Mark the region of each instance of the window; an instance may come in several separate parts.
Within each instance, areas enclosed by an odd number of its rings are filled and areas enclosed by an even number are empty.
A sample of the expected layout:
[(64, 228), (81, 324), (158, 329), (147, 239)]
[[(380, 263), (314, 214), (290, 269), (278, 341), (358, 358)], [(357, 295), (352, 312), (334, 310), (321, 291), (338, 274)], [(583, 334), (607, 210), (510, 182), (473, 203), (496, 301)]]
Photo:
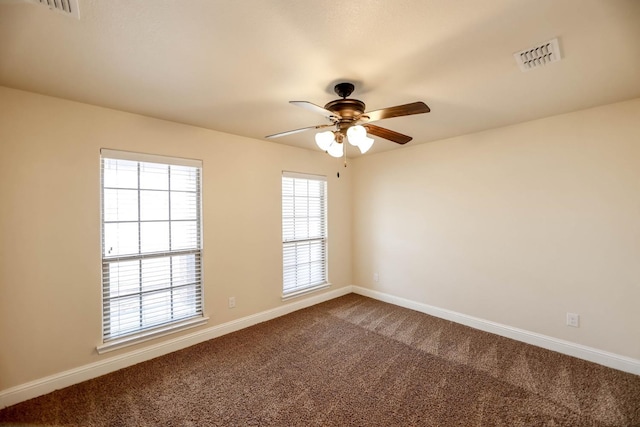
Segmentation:
[(322, 176), (300, 174), (289, 172), (283, 172), (282, 179), (282, 219), (283, 241), (283, 297), (292, 296), (311, 290), (327, 286), (327, 271), (326, 254), (327, 250), (326, 191), (326, 178)]
[(201, 261), (202, 257), (201, 218), (201, 161), (106, 150), (101, 151), (102, 219), (102, 266), (103, 342), (130, 337), (139, 338), (193, 324), (193, 319), (203, 322)]

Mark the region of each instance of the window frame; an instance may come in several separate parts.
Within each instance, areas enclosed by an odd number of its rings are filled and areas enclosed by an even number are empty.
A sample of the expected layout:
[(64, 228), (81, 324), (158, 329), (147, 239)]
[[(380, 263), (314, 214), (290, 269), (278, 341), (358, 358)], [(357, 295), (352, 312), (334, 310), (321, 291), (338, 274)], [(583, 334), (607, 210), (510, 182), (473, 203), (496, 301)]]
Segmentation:
[[(281, 184), (281, 198), (282, 252), (283, 260), (282, 265), (283, 269), (282, 276), (283, 280), (282, 287), (282, 299), (285, 300), (326, 288), (330, 286), (328, 271), (328, 202), (328, 186), (326, 176), (288, 171), (282, 171)], [(286, 238), (287, 227), (295, 227), (295, 218), (293, 224), (286, 224), (285, 197), (296, 197), (295, 192), (289, 196), (285, 194), (285, 179), (294, 179), (292, 184), (295, 189), (295, 180), (315, 181), (323, 183), (319, 201), (321, 214), (320, 225), (321, 232), (319, 236), (303, 236), (299, 238)], [(287, 249), (293, 244), (303, 244), (308, 242), (309, 246), (314, 242), (320, 242), (320, 252), (322, 260), (322, 268), (314, 270), (316, 274), (322, 273), (322, 280), (301, 284), (297, 278), (298, 267), (303, 263), (297, 262), (298, 256), (296, 251), (295, 258), (296, 278), (294, 286), (288, 286), (287, 271), (288, 266), (287, 261), (291, 254), (287, 254)], [(289, 213), (295, 215), (295, 207)], [(309, 215), (306, 224), (309, 228)]]
[[(102, 334), (102, 344), (96, 348), (99, 354), (207, 323), (208, 319), (204, 313), (204, 297), (202, 203), (202, 160), (197, 160), (105, 149), (100, 149), (100, 212), (101, 280)], [(142, 165), (151, 166), (156, 165), (167, 165), (167, 188), (153, 191), (167, 193), (168, 205), (160, 210), (166, 209), (168, 219), (164, 221), (170, 229), (177, 223), (195, 223), (195, 242), (192, 247), (172, 248), (171, 240), (167, 249), (153, 251), (143, 250), (144, 241), (141, 224), (147, 224), (153, 221), (143, 219), (141, 207), (142, 192), (149, 192), (149, 188), (141, 186)], [(139, 328), (111, 335), (110, 330), (113, 326), (110, 310), (110, 306), (115, 298), (140, 297), (138, 312), (141, 319), (146, 315), (157, 314), (149, 304), (143, 302), (143, 295), (164, 293), (169, 295), (162, 305), (163, 309), (170, 312), (170, 320), (151, 322), (151, 326), (145, 326), (142, 320)], [(126, 223), (137, 224), (138, 253), (126, 253), (109, 256), (105, 246), (105, 225)], [(137, 208), (135, 220), (127, 220), (107, 221), (105, 211), (105, 190), (123, 190), (136, 192)], [(112, 187), (105, 187), (105, 162), (109, 160), (135, 162), (137, 183), (136, 188)], [(123, 263), (138, 261), (137, 269), (139, 277), (138, 292), (131, 292), (123, 297), (110, 295), (114, 291), (113, 284), (109, 281), (110, 268), (123, 268)], [(143, 279), (146, 263), (153, 263), (154, 260), (162, 263), (164, 259), (171, 266), (164, 276), (167, 282), (151, 291), (143, 289)], [(189, 214), (195, 215), (195, 219), (185, 220), (172, 219), (172, 210), (171, 197), (179, 193), (196, 196), (188, 210)], [(178, 168), (193, 168), (195, 191), (172, 189), (171, 167)], [(175, 277), (175, 268), (185, 267), (191, 272), (188, 279), (180, 278), (189, 282), (185, 286)], [(181, 305), (177, 291), (181, 289), (194, 295), (186, 297), (189, 303)], [(176, 306), (188, 310), (185, 315), (176, 314)], [(174, 264), (183, 256), (182, 264)], [(157, 272), (154, 267), (150, 267), (152, 272)]]

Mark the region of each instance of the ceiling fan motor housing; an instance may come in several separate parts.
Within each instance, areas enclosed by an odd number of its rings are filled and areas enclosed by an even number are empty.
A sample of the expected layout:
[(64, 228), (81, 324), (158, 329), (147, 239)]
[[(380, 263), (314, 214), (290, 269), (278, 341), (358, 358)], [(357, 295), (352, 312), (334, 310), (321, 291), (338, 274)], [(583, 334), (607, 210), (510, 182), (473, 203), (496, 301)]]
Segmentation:
[(336, 113), (339, 118), (334, 121), (339, 131), (343, 133), (357, 121), (365, 111), (365, 105), (362, 101), (354, 99), (341, 99), (332, 101), (325, 105), (325, 109), (335, 113)]
[(329, 102), (325, 105), (325, 109), (335, 113), (343, 119), (347, 119), (347, 121), (351, 121), (357, 117), (363, 114), (365, 110), (365, 105), (362, 101), (354, 99), (340, 99)]

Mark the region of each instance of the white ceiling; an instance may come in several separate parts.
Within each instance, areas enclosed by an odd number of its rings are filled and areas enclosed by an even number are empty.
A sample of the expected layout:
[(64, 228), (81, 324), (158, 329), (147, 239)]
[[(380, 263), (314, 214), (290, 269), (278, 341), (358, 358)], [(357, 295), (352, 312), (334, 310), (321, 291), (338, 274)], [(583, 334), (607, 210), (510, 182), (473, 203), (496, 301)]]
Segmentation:
[[(353, 97), (364, 101), (370, 110), (424, 100), (433, 111), (429, 114), (389, 119), (375, 123), (414, 137), (412, 145), (618, 101), (640, 97), (640, 0), (361, 0), (357, 1), (303, 0), (79, 0), (80, 20), (53, 12), (43, 6), (15, 1), (0, 0), (0, 85), (174, 121), (264, 140), (265, 135), (328, 122), (321, 116), (287, 103), (291, 100), (306, 100), (321, 106), (334, 99), (333, 84), (344, 80), (357, 84)], [(514, 60), (513, 53), (543, 42), (558, 36), (563, 60), (523, 74)], [(277, 142), (316, 150), (312, 131), (272, 140)], [(402, 147), (377, 138), (371, 153)]]

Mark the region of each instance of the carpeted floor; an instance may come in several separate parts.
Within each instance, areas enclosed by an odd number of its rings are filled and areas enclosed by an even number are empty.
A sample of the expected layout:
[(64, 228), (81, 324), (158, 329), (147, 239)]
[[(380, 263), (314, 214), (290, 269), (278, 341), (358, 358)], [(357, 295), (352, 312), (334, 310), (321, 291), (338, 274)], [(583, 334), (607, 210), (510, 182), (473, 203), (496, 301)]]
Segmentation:
[(0, 412), (0, 425), (145, 426), (260, 426), (264, 425), (381, 426), (640, 426), (640, 377), (611, 369), (486, 333), (426, 315), (356, 295), (346, 296), (101, 377), (7, 408)]

